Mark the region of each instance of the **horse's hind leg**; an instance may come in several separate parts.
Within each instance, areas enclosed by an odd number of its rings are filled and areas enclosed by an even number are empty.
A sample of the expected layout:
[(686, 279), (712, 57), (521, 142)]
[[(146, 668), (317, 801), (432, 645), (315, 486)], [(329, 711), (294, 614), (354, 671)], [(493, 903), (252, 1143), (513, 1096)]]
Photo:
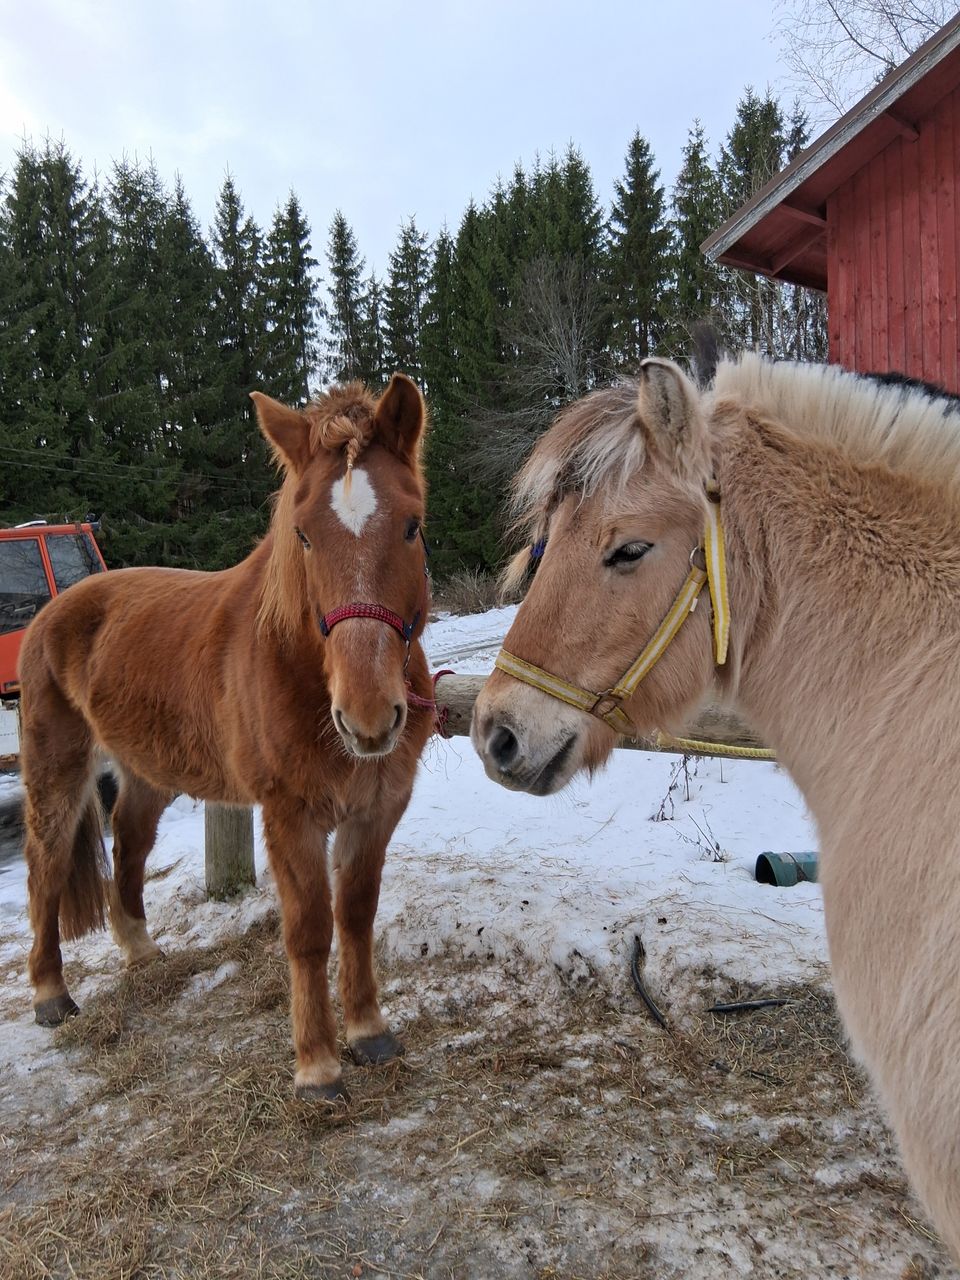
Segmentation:
[(93, 774), (93, 742), (84, 718), (66, 702), (53, 682), (32, 689), (24, 710), (21, 759), (25, 791), (26, 856), (31, 923), (35, 934), (27, 968), (33, 988), (36, 1019), (42, 1025), (56, 1025), (78, 1011), (64, 983), (60, 945), (62, 923), (64, 938), (75, 938), (104, 924), (103, 876), (105, 869), (100, 811)]
[(355, 1060), (364, 1065), (380, 1064), (403, 1054), (404, 1048), (389, 1028), (379, 1006), (373, 955), (373, 933), (386, 848), (394, 829), (406, 806), (406, 797), (402, 803), (375, 813), (351, 816), (338, 827), (333, 854), (335, 877), (335, 909), (339, 954), (339, 981), (348, 1044)]
[(163, 953), (147, 932), (143, 899), (145, 862), (155, 842), (159, 820), (170, 799), (169, 794), (160, 791), (130, 772), (121, 769), (119, 794), (112, 813), (114, 877), (110, 889), (110, 916), (112, 932), (117, 943), (123, 951), (128, 965), (133, 966), (146, 962)]

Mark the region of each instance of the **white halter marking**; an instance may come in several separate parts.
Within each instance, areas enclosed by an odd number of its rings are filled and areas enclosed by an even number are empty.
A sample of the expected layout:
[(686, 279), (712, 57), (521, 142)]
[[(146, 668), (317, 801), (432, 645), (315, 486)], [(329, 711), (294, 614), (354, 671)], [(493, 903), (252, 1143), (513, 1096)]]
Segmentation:
[(365, 524), (377, 509), (377, 497), (368, 475), (362, 468), (354, 468), (347, 488), (347, 477), (340, 478), (333, 485), (331, 491), (331, 505), (334, 512), (345, 527), (357, 537), (361, 534)]

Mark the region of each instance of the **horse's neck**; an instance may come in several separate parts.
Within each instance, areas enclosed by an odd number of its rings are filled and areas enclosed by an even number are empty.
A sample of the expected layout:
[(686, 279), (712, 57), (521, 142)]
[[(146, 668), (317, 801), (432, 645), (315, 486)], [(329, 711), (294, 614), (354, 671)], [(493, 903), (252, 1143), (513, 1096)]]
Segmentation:
[[(717, 458), (728, 550), (732, 621), (732, 661), (724, 678), (735, 700), (808, 791), (833, 768), (837, 754), (863, 751), (864, 745), (893, 732), (912, 715), (941, 678), (944, 659), (960, 640), (955, 604), (960, 587), (960, 513), (938, 494), (877, 468), (857, 468), (828, 447), (769, 429), (739, 424), (727, 427)], [(913, 708), (904, 705), (904, 688), (916, 689)]]

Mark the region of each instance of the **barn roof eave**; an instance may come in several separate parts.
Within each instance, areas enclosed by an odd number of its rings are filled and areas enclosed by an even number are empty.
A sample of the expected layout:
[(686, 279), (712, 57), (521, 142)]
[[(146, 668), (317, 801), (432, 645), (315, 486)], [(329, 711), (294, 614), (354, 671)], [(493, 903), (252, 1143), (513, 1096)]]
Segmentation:
[[(710, 260), (725, 265), (738, 266), (789, 280), (794, 273), (788, 268), (773, 272), (769, 263), (748, 263), (749, 253), (740, 242), (768, 216), (783, 205), (802, 215), (806, 209), (803, 186), (828, 163), (847, 149), (851, 151), (851, 172), (871, 158), (873, 154), (861, 154), (855, 145), (868, 127), (885, 117), (901, 133), (910, 132), (911, 124), (896, 113), (896, 104), (947, 58), (960, 49), (960, 17), (959, 13), (908, 59), (882, 79), (877, 86), (800, 154), (702, 243), (701, 250)], [(890, 136), (884, 135), (877, 142), (877, 151), (887, 145)], [(820, 216), (818, 207), (808, 210), (810, 217)]]

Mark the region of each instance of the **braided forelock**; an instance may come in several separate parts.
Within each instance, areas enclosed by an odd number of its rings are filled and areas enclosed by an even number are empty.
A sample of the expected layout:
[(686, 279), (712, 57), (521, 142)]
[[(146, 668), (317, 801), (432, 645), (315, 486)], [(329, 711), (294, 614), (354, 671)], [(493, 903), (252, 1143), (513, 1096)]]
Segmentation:
[(331, 389), (312, 406), (310, 445), (312, 451), (323, 450), (334, 452), (342, 449), (346, 462), (346, 487), (349, 487), (353, 467), (358, 457), (374, 437), (376, 400), (362, 383), (353, 382), (344, 386)]

